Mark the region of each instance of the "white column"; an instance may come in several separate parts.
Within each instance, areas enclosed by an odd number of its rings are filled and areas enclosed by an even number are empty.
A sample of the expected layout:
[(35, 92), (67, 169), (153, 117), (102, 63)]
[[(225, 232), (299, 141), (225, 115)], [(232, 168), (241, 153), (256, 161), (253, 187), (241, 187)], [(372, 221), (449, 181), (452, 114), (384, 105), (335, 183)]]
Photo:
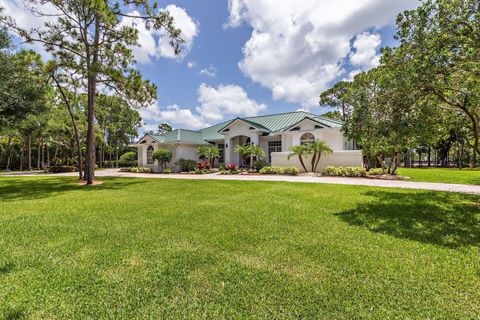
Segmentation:
[(225, 136), (224, 156), (224, 160), (225, 164), (227, 164), (231, 162), (231, 156), (230, 158), (232, 148), (233, 148), (231, 141), (231, 140), (229, 137)]

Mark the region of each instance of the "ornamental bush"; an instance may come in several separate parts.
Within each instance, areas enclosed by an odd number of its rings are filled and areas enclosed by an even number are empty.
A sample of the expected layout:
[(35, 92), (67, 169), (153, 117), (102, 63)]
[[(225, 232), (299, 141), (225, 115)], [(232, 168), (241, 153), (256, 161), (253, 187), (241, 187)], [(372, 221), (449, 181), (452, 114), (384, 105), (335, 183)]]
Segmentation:
[(140, 167), (131, 167), (130, 169), (129, 167), (129, 172), (136, 173), (152, 173), (152, 168)]
[(289, 175), (298, 175), (299, 171), (298, 168), (294, 167), (295, 166), (289, 167), (270, 166), (266, 166), (258, 171), (262, 174), (270, 174)]
[(331, 176), (350, 177), (365, 177), (366, 175), (366, 170), (362, 167), (343, 167), (327, 166), (327, 167), (323, 169), (322, 174), (324, 176)]
[(261, 170), (264, 167), (268, 165), (268, 163), (264, 160), (257, 160), (255, 161), (254, 161), (252, 166), (257, 172)]
[(385, 174), (384, 170), (380, 168), (373, 168), (368, 171), (369, 176), (370, 175), (381, 175)]
[(122, 167), (131, 167), (136, 165), (137, 159), (137, 154), (134, 152), (126, 152), (120, 157), (119, 162)]
[(190, 172), (196, 169), (196, 162), (195, 160), (187, 159), (183, 159), (183, 158), (176, 161), (175, 164), (179, 166), (181, 172)]

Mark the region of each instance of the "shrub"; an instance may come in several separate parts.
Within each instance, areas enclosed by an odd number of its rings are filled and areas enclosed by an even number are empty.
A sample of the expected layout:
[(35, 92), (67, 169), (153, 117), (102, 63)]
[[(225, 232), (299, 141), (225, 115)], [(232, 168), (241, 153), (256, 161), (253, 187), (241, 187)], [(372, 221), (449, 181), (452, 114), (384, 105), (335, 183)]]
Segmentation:
[(291, 166), (293, 167), (287, 167), (283, 168), (283, 174), (286, 175), (290, 175), (294, 176), (299, 174), (299, 171), (297, 167)]
[(120, 166), (129, 167), (135, 166), (137, 161), (137, 154), (134, 152), (126, 152), (120, 157), (119, 162)]
[(264, 160), (257, 160), (255, 161), (254, 161), (252, 166), (256, 171), (260, 171), (263, 167), (267, 166), (269, 164)]
[(165, 168), (163, 171), (164, 174), (171, 174), (172, 172), (171, 168)]
[(271, 174), (290, 175), (298, 175), (299, 171), (298, 168), (294, 167), (295, 166), (289, 167), (269, 166), (264, 166), (259, 172), (262, 174)]
[(368, 171), (369, 176), (370, 175), (383, 175), (384, 173), (384, 171), (380, 168), (373, 168)]
[(324, 176), (331, 176), (350, 177), (362, 177), (366, 176), (366, 171), (364, 168), (360, 167), (343, 167), (327, 166), (327, 167), (323, 169), (322, 174)]
[(238, 166), (236, 163), (230, 163), (226, 165), (225, 168), (226, 170), (231, 171), (237, 171), (239, 167)]
[(210, 169), (210, 162), (207, 160), (201, 160), (196, 163), (196, 168), (201, 170), (206, 169)]
[(59, 173), (74, 172), (76, 169), (76, 167), (72, 166), (51, 166), (45, 169), (47, 170), (44, 171), (51, 173)]
[(194, 160), (188, 159), (184, 159), (182, 158), (175, 162), (175, 164), (179, 166), (181, 172), (190, 172), (196, 169), (196, 161)]
[(135, 173), (152, 173), (152, 168), (140, 167), (131, 167), (129, 170), (130, 172)]
[(164, 170), (166, 168), (166, 164), (170, 162), (171, 161), (173, 156), (171, 151), (170, 151), (167, 149), (161, 148), (156, 151), (152, 154), (153, 159), (158, 161)]

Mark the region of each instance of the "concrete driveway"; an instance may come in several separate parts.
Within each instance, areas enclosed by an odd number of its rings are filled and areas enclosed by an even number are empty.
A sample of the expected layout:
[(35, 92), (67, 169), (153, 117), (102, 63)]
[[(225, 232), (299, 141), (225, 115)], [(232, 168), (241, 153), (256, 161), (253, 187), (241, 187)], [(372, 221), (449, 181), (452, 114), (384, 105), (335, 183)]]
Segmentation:
[[(96, 171), (96, 177), (122, 177), (145, 178), (174, 179), (216, 180), (262, 181), (271, 181), (294, 182), (331, 184), (354, 185), (393, 188), (415, 189), (463, 193), (472, 194), (480, 194), (480, 186), (473, 185), (453, 184), (442, 183), (420, 182), (392, 180), (384, 180), (364, 178), (330, 177), (319, 177), (306, 175), (292, 176), (270, 175), (231, 175), (209, 174), (200, 175), (192, 174), (150, 174), (121, 172), (117, 169), (106, 169)], [(64, 173), (62, 174), (51, 174), (51, 176), (76, 176), (78, 173)]]

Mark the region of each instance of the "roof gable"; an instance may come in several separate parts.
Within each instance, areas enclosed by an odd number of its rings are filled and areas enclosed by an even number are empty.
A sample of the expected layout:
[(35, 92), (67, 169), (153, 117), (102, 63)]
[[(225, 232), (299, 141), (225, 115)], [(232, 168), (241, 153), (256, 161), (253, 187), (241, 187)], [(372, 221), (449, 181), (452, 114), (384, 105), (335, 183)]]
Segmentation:
[(221, 133), (227, 129), (232, 125), (235, 123), (240, 122), (249, 127), (253, 127), (253, 128), (266, 132), (267, 132), (271, 131), (262, 125), (255, 122), (249, 120), (245, 118), (238, 118), (237, 116), (237, 118), (231, 121), (226, 125), (217, 131), (220, 133)]

